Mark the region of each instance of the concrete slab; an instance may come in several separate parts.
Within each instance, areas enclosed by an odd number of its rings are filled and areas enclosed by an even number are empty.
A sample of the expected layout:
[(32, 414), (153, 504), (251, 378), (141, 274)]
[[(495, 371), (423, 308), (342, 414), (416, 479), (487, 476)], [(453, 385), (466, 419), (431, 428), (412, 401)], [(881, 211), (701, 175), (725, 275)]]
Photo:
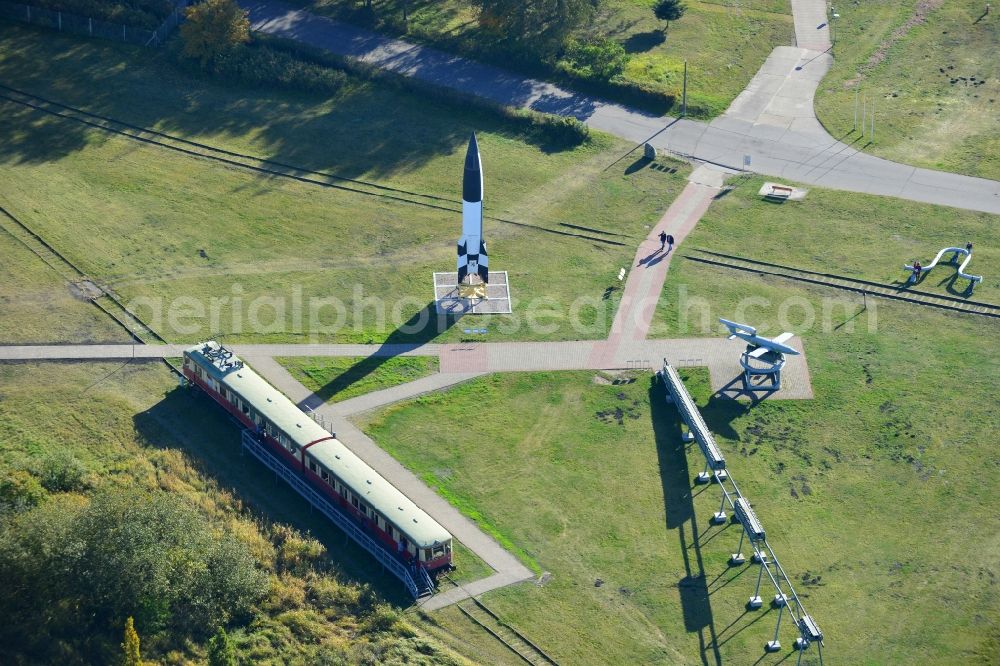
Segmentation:
[(468, 299), (460, 295), (457, 280), (458, 276), (457, 272), (434, 272), (433, 277), (436, 313), (455, 316), (485, 314), (511, 314), (512, 307), (508, 275), (506, 271), (490, 271), (486, 291), (487, 299)]

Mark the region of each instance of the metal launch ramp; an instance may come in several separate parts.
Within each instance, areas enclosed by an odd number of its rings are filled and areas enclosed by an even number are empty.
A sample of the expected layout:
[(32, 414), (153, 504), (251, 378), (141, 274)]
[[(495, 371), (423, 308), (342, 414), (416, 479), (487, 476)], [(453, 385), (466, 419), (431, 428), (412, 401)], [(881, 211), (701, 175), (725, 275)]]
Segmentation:
[(817, 646), (821, 665), (824, 635), (813, 617), (808, 614), (789, 577), (766, 539), (766, 532), (747, 498), (740, 491), (726, 466), (725, 460), (697, 407), (674, 367), (664, 360), (663, 369), (657, 373), (666, 390), (668, 404), (674, 404), (689, 430), (684, 441), (696, 441), (706, 460), (706, 470), (696, 477), (695, 483), (715, 482), (719, 485), (722, 497), (719, 509), (712, 517), (713, 524), (723, 524), (729, 519), (725, 511), (727, 505), (733, 513), (732, 520), (742, 526), (739, 545), (729, 560), (729, 567), (740, 567), (747, 561), (741, 551), (744, 544), (748, 544), (753, 553), (751, 561), (759, 567), (755, 589), (746, 606), (748, 612), (762, 608), (761, 585), (765, 580), (771, 584), (775, 593), (771, 603), (778, 611), (773, 638), (765, 643), (765, 653), (776, 652), (781, 649), (779, 637), (783, 615), (787, 612), (793, 622), (797, 635), (794, 645), (798, 652), (798, 662), (801, 662), (803, 652), (814, 642)]

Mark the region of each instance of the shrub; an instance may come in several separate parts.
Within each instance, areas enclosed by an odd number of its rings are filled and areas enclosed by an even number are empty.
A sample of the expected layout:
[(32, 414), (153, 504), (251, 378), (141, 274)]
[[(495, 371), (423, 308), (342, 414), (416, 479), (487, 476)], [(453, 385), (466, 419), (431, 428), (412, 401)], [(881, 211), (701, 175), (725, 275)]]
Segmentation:
[(219, 627), (216, 633), (209, 642), (208, 655), (208, 662), (209, 666), (236, 666), (237, 663), (236, 658), (235, 651), (224, 628)]
[(542, 145), (548, 149), (563, 149), (579, 145), (587, 141), (589, 137), (589, 129), (586, 125), (575, 118), (540, 114), (536, 114), (533, 123)]
[(364, 620), (359, 628), (362, 633), (370, 633), (391, 632), (403, 635), (412, 635), (412, 631), (404, 621), (399, 612), (387, 604), (379, 604), (376, 605), (372, 611)]
[(185, 11), (186, 21), (180, 27), (180, 34), (183, 44), (183, 51), (185, 56), (199, 61), (204, 68), (249, 40), (249, 23), (246, 12), (232, 0), (205, 0), (204, 2), (188, 7)]
[(129, 616), (126, 621), (125, 626), (123, 643), (120, 645), (123, 651), (122, 666), (142, 666), (142, 660), (140, 654), (140, 640), (137, 631), (135, 630), (133, 617)]
[(279, 89), (332, 96), (342, 91), (350, 82), (348, 75), (343, 71), (304, 60), (284, 50), (273, 48), (266, 42), (256, 39), (248, 44), (242, 44), (220, 53), (207, 62), (191, 59), (183, 48), (178, 50), (175, 43), (172, 50), (179, 64), (190, 71), (189, 63), (197, 62), (202, 72), (209, 74), (225, 83), (256, 88)]
[(4, 473), (0, 480), (0, 514), (10, 511), (23, 511), (36, 506), (46, 497), (46, 492), (42, 485), (35, 476), (24, 470), (12, 470)]
[(51, 492), (72, 492), (84, 490), (90, 486), (86, 479), (88, 471), (84, 464), (67, 451), (59, 449), (42, 460), (38, 474), (41, 485)]
[(571, 72), (584, 78), (592, 78), (606, 81), (622, 74), (630, 58), (622, 45), (612, 39), (599, 39), (585, 43), (573, 39), (568, 42), (564, 58), (559, 64)]

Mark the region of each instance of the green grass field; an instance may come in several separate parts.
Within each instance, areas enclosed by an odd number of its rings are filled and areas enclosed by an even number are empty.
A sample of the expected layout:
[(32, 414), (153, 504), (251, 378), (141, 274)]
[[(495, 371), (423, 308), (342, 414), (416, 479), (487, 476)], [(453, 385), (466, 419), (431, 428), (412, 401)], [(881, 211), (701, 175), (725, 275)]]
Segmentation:
[[(704, 370), (682, 371), (745, 494), (750, 497), (800, 595), (827, 635), (826, 657), (841, 664), (993, 663), (1000, 609), (993, 596), (997, 523), (991, 488), (998, 480), (998, 460), (993, 452), (1000, 357), (991, 341), (1000, 331), (993, 320), (870, 298), (865, 312), (859, 296), (679, 260), (672, 265), (654, 323), (658, 335), (719, 335), (717, 317), (743, 317), (770, 335), (789, 327), (803, 336), (815, 400), (745, 404), (712, 397)], [(377, 442), (519, 548), (527, 560), (554, 576), (545, 586), (522, 586), (486, 594), (485, 602), (561, 661), (599, 664), (611, 653), (630, 663), (751, 663), (773, 631), (774, 613), (743, 613), (754, 575), (727, 568), (726, 559), (738, 540), (737, 529), (708, 526), (720, 498), (714, 488), (688, 490), (691, 477), (702, 468), (697, 450), (681, 453), (677, 417), (645, 374), (632, 384), (605, 385), (591, 373), (496, 375), (367, 416), (363, 425)], [(839, 265), (838, 272), (891, 283), (896, 265), (921, 248), (975, 240), (979, 272), (997, 273), (990, 216), (814, 189), (802, 203), (764, 204), (755, 194), (761, 182), (753, 178), (716, 202), (685, 242), (685, 248), (702, 247), (814, 270)], [(474, 405), (481, 415), (469, 437), (449, 437)], [(997, 280), (987, 277), (975, 297), (996, 301)], [(946, 294), (947, 268), (922, 288)], [(443, 613), (437, 620), (459, 633), (464, 619)], [(445, 443), (431, 452), (420, 444), (430, 438)]]
[(626, 80), (668, 89), (680, 96), (683, 82), (683, 63), (688, 60), (688, 105), (706, 118), (721, 114), (746, 86), (775, 47), (792, 43), (793, 26), (789, 3), (785, 0), (728, 0), (720, 2), (687, 1), (687, 11), (680, 20), (671, 22), (664, 41), (657, 43), (662, 23), (652, 15), (651, 3), (640, 0), (620, 0), (606, 3), (603, 15), (599, 16), (591, 32), (623, 43), (632, 56), (625, 73)]
[[(682, 371), (729, 460), (732, 473), (753, 503), (800, 595), (827, 635), (826, 658), (839, 663), (901, 664), (990, 662), (989, 637), (1000, 619), (1000, 609), (993, 595), (997, 522), (991, 488), (999, 480), (992, 436), (1000, 426), (995, 409), (1000, 358), (983, 350), (982, 341), (998, 334), (996, 324), (893, 304), (878, 306), (878, 332), (839, 330), (805, 337), (816, 400), (805, 402), (766, 401), (754, 407), (711, 398), (704, 370)], [(688, 488), (701, 466), (697, 449), (684, 454), (676, 415), (647, 374), (628, 385), (596, 385), (592, 373), (497, 375), (373, 415), (364, 427), (406, 465), (462, 499), (554, 577), (545, 586), (524, 585), (487, 594), (484, 601), (562, 662), (603, 664), (611, 653), (623, 663), (702, 663), (748, 663), (756, 659), (773, 629), (775, 612), (744, 613), (743, 605), (753, 591), (753, 570), (727, 568), (726, 560), (739, 538), (735, 527), (710, 527), (707, 521), (719, 502), (716, 489)], [(731, 279), (726, 273), (682, 263), (673, 280), (686, 280), (696, 294), (722, 305), (750, 294), (799, 298), (818, 306), (822, 293), (776, 284)], [(449, 437), (471, 409), (482, 414), (467, 438)], [(437, 618), (460, 632), (460, 616)], [(443, 443), (431, 451), (421, 444), (430, 438)], [(783, 642), (787, 656), (793, 634), (785, 633)]]
[[(788, 0), (736, 0), (687, 2), (687, 12), (680, 20), (672, 22), (664, 37), (665, 24), (653, 16), (652, 3), (644, 0), (609, 0), (604, 2), (592, 25), (579, 31), (578, 37), (605, 37), (620, 42), (632, 57), (624, 75), (624, 80), (681, 95), (684, 59), (689, 63), (688, 106), (699, 115), (709, 117), (722, 113), (747, 84), (775, 46), (791, 44), (793, 30)], [(480, 31), (475, 4), (462, 0), (449, 0), (445, 2), (406, 2), (409, 10), (408, 38), (462, 49), (462, 43), (480, 46), (491, 39)], [(341, 0), (313, 0), (299, 3), (318, 13), (349, 20), (361, 18), (357, 3)], [(402, 0), (391, 0), (375, 4), (375, 24), (394, 32), (401, 31)]]
[[(91, 303), (73, 295), (70, 284), (53, 268), (45, 264), (26, 246), (0, 227), (0, 293), (3, 315), (0, 319), (0, 341), (7, 343), (68, 342), (126, 342), (130, 340), (128, 334)], [(8, 221), (0, 220), (0, 226)]]
[[(779, 264), (879, 282), (889, 286), (904, 284), (910, 275), (902, 266), (918, 259), (926, 266), (942, 247), (961, 246), (973, 241), (973, 258), (966, 271), (985, 277), (969, 295), (968, 281), (957, 277), (955, 266), (940, 265), (925, 275), (916, 289), (929, 293), (967, 298), (971, 300), (1000, 303), (1000, 240), (994, 215), (870, 195), (853, 194), (813, 187), (802, 202), (769, 203), (757, 194), (765, 178), (749, 177), (730, 181), (735, 188), (713, 204), (679, 250), (701, 248)], [(680, 283), (670, 280), (659, 303), (654, 326), (660, 326), (657, 336), (676, 336), (685, 332), (663, 327), (679, 298)], [(830, 293), (854, 301), (857, 297), (843, 292)], [(731, 279), (741, 280), (739, 271), (732, 271)]]
[(434, 357), (408, 357), (401, 356), (378, 360), (378, 366), (369, 371), (366, 359), (351, 357), (290, 357), (277, 359), (298, 381), (328, 402), (337, 402), (412, 381), (437, 372), (438, 368), (438, 359)]
[(986, 3), (975, 0), (936, 2), (860, 0), (837, 5), (835, 57), (833, 68), (817, 90), (816, 109), (820, 119), (833, 136), (845, 138), (859, 148), (868, 142), (853, 130), (856, 90), (876, 102), (876, 141), (864, 150), (903, 163), (1000, 180), (1000, 60), (994, 56), (1000, 39), (1000, 19), (995, 10), (983, 17)]
[[(0, 150), (5, 175), (0, 185), (0, 202), (95, 279), (111, 287), (168, 340), (181, 342), (216, 336), (231, 341), (375, 341), (430, 337), (397, 330), (431, 303), (431, 272), (452, 270), (461, 214), (258, 175), (103, 133), (5, 102), (0, 131), (10, 138)], [(601, 135), (576, 150), (550, 153), (494, 118), (360, 82), (335, 99), (261, 93), (218, 86), (182, 75), (156, 52), (61, 37), (8, 25), (0, 27), (0, 82), (107, 115), (227, 148), (457, 200), (465, 147), (471, 130), (478, 131), (486, 176), (486, 213), (518, 224), (486, 220), (493, 268), (510, 270), (516, 315), (485, 320), (494, 336), (527, 337), (523, 311), (534, 303), (565, 312), (577, 297), (586, 296), (609, 314), (583, 336), (604, 336), (620, 291), (611, 290), (619, 268), (631, 259), (635, 242), (647, 233), (682, 186), (686, 166), (673, 174), (651, 169), (629, 170), (633, 156), (607, 169), (631, 147)], [(579, 337), (565, 321), (548, 338)], [(442, 337), (454, 340), (461, 336), (457, 326)], [(406, 122), (400, 122), (395, 109), (406, 108)], [(28, 331), (25, 336), (44, 339), (44, 332)]]

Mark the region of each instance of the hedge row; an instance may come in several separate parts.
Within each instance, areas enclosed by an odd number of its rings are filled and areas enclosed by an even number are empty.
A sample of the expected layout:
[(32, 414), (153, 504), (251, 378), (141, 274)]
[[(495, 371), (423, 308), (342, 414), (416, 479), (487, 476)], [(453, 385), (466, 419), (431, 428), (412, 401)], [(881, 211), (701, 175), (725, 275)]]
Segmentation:
[(126, 25), (132, 27), (156, 30), (174, 9), (174, 3), (169, 0), (127, 0), (123, 1), (109, 0), (31, 0), (32, 4), (47, 9)]
[[(250, 44), (236, 48), (227, 55), (217, 58), (209, 73), (224, 80), (245, 85), (333, 95), (342, 91), (354, 80), (370, 81), (422, 97), (477, 110), (514, 125), (548, 150), (567, 149), (584, 143), (589, 137), (588, 127), (576, 119), (511, 108), (494, 102), (384, 70), (288, 39), (256, 34)], [(198, 67), (193, 61), (182, 59), (179, 44), (174, 47), (174, 52), (188, 70)]]
[[(410, 31), (401, 34), (405, 38), (415, 39), (446, 51), (469, 56), (483, 62), (510, 69), (514, 69), (530, 76), (535, 76), (583, 93), (627, 105), (656, 114), (663, 114), (675, 110), (679, 101), (675, 93), (647, 84), (616, 78), (610, 80), (576, 75), (559, 66), (557, 58), (542, 60), (537, 54), (525, 50), (507, 49), (499, 44), (481, 44), (462, 37), (450, 38), (437, 34), (415, 30), (411, 27)], [(385, 25), (391, 29), (399, 26)]]

